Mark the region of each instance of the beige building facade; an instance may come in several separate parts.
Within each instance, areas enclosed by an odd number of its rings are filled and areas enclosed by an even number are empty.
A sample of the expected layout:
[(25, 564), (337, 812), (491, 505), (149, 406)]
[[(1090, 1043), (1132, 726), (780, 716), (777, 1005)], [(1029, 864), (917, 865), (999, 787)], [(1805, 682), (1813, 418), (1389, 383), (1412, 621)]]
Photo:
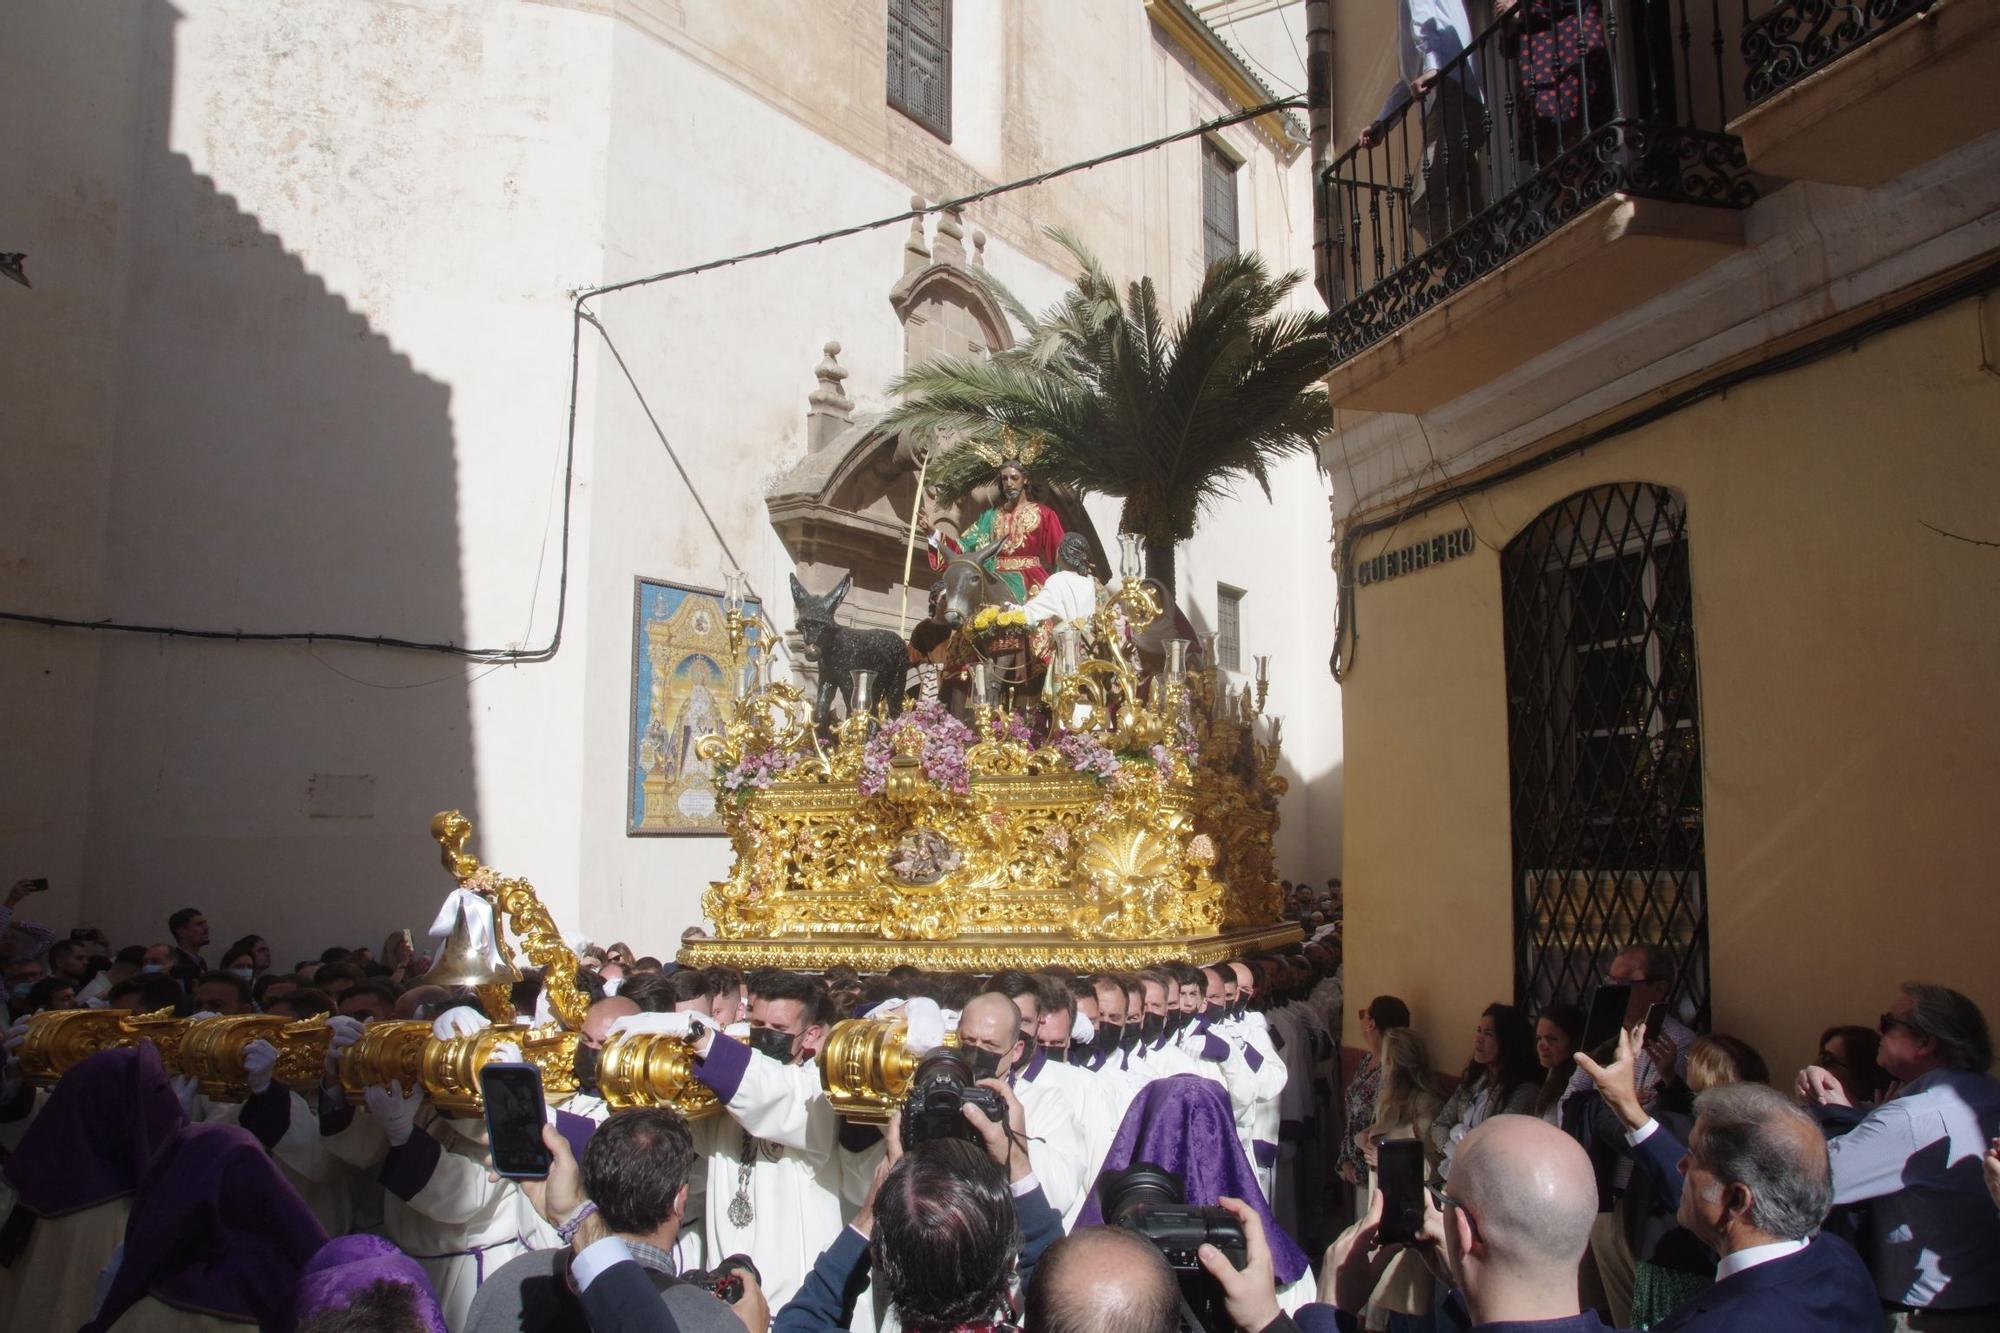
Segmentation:
[[(1986, 610), (2000, 593), (1993, 515), (1999, 513), (2000, 143), (1984, 113), (1895, 117), (1894, 107), (1965, 101), (2000, 68), (1992, 13), (1887, 22), (1779, 77), (1738, 26), (1725, 32), (1727, 113), (1717, 123), (1650, 122), (1630, 107), (1610, 129), (1714, 135), (1722, 177), (1751, 187), (1726, 207), (1633, 174), (1525, 242), (1496, 220), (1539, 187), (1481, 155), (1479, 167), (1522, 188), (1466, 223), (1501, 238), (1494, 263), (1469, 263), (1438, 298), (1370, 324), (1362, 313), (1374, 275), (1349, 268), (1334, 321), (1356, 344), (1330, 374), (1337, 426), (1323, 454), (1336, 479), (1343, 594), (1340, 660), (1347, 764), (1348, 994), (1404, 996), (1442, 1067), (1455, 1068), (1486, 1003), (1583, 998), (1624, 942), (1665, 942), (1680, 959), (1684, 1015), (1755, 1044), (1781, 1080), (1814, 1059), (1823, 1027), (1873, 1023), (1906, 978), (1954, 985), (2000, 1017), (1988, 948), (2000, 837), (1987, 813), (2000, 786), (2000, 634)], [(1366, 28), (1376, 6), (1336, 4), (1335, 148), (1326, 198), (1353, 202), (1366, 157), (1347, 152), (1393, 78), (1392, 31)], [(1325, 234), (1335, 247), (1353, 240), (1352, 211), (1336, 204)], [(1412, 247), (1404, 277), (1455, 243), (1448, 235)]]
[[(871, 560), (910, 514), (909, 460), (867, 433), (912, 355), (1005, 340), (972, 292), (982, 268), (1038, 308), (1070, 277), (1045, 228), (1072, 231), (1120, 278), (1152, 277), (1169, 307), (1185, 304), (1206, 266), (1204, 184), (1225, 169), (1236, 241), (1280, 270), (1311, 267), (1312, 183), (1302, 120), (1273, 114), (970, 207), (676, 280), (572, 302), (575, 293), (896, 214), (1159, 137), (1259, 104), (1256, 72), (1181, 2), (704, 0), (29, 1), (0, 16), (0, 116), (20, 131), (22, 188), (0, 200), (0, 248), (26, 251), (32, 289), (8, 287), (0, 337), (0, 609), (71, 621), (215, 631), (220, 638), (0, 624), (0, 690), (9, 701), (8, 758), (0, 773), (0, 861), (57, 885), (39, 909), (55, 925), (91, 920), (122, 941), (160, 934), (173, 906), (202, 906), (219, 942), (255, 930), (285, 957), (427, 925), (443, 884), (425, 826), (434, 810), (464, 809), (483, 860), (534, 881), (566, 930), (666, 953), (730, 858), (721, 837), (630, 837), (635, 579), (713, 589), (740, 566), (781, 633), (791, 628), (788, 574), (823, 588), (851, 538)], [(1280, 864), (1301, 877), (1339, 873), (1339, 693), (1324, 671), (1335, 586), (1326, 553), (1329, 485), (1316, 459), (1300, 458), (1273, 489), (1218, 508), (1179, 556), (1183, 605), (1207, 629), (1225, 590), (1241, 591), (1242, 660), (1269, 651), (1290, 754)], [(892, 623), (901, 588), (878, 580), (853, 597), (854, 623)], [(904, 29), (948, 11), (949, 60), (938, 73)], [(893, 47), (913, 72), (898, 110), (885, 77)], [(1108, 545), (1117, 507), (1091, 497), (1080, 505)], [(398, 644), (517, 650), (473, 661)]]

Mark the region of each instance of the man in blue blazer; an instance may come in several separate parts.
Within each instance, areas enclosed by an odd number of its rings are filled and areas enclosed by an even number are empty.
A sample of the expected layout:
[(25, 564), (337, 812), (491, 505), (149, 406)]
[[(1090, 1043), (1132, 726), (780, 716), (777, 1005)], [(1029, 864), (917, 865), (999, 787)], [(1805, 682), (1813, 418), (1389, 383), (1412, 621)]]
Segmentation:
[(1660, 1199), (1678, 1202), (1677, 1220), (1718, 1253), (1716, 1284), (1654, 1328), (1672, 1333), (1773, 1333), (1879, 1333), (1885, 1317), (1872, 1280), (1857, 1254), (1837, 1236), (1818, 1234), (1832, 1200), (1831, 1170), (1825, 1139), (1815, 1120), (1777, 1091), (1761, 1083), (1738, 1083), (1710, 1089), (1695, 1099), (1695, 1125), (1685, 1148), (1640, 1108), (1629, 1070), (1629, 1053), (1636, 1044), (1629, 1035), (1621, 1040), (1621, 1060), (1603, 1069), (1579, 1056), (1628, 1130), (1630, 1153), (1653, 1178)]

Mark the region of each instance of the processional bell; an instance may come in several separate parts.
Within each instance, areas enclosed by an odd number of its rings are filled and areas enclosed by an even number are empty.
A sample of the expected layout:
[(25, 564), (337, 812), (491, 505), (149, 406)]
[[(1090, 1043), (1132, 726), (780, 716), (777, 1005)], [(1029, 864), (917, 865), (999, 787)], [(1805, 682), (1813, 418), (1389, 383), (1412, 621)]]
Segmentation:
[[(511, 985), (522, 978), (518, 970), (491, 944), (497, 937), (493, 903), (483, 896), (466, 889), (454, 894), (456, 912), (438, 959), (423, 977), (426, 984), (473, 989), (489, 985)], [(454, 905), (448, 905), (446, 911), (454, 911)]]

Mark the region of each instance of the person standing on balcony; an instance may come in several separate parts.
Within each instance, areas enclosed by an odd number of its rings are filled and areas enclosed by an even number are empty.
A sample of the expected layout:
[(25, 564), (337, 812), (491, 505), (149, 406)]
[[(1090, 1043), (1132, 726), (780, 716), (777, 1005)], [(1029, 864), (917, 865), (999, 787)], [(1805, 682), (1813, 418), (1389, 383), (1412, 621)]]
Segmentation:
[(1495, 0), (1494, 19), (1504, 22), (1500, 47), (1511, 65), (1515, 87), (1516, 153), (1528, 175), (1549, 165), (1565, 152), (1578, 146), (1589, 132), (1607, 124), (1615, 115), (1610, 61), (1605, 40), (1605, 27), (1599, 0)]
[[(1428, 247), (1484, 209), (1484, 194), (1476, 157), (1487, 141), (1484, 101), (1475, 61), (1466, 53), (1473, 39), (1463, 0), (1398, 0), (1397, 52), (1401, 79), (1391, 90), (1375, 123), (1362, 129), (1358, 142), (1373, 161), (1378, 145), (1386, 156), (1381, 171), (1368, 171), (1370, 179), (1410, 180), (1409, 222)], [(1405, 114), (1414, 101), (1422, 142)]]

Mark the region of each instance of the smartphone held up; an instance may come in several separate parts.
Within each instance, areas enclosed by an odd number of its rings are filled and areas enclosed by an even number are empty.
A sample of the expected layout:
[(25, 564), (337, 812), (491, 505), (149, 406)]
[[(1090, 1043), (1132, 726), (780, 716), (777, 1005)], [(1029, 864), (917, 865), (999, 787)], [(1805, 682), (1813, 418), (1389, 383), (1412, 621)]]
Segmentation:
[(546, 1179), (553, 1159), (541, 1136), (547, 1117), (540, 1072), (532, 1063), (492, 1062), (481, 1068), (480, 1079), (490, 1155), (496, 1174), (509, 1179)]

